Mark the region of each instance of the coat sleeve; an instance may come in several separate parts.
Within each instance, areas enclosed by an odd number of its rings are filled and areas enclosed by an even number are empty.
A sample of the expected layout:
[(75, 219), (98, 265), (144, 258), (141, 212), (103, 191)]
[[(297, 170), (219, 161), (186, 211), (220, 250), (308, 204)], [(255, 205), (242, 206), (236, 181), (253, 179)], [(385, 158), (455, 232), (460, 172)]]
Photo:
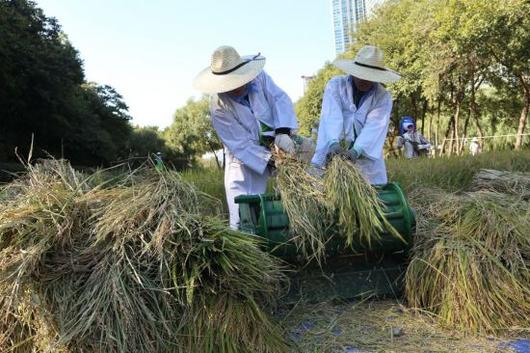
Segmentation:
[(330, 80), (326, 86), (323, 97), (319, 127), (318, 131), (317, 144), (314, 156), (311, 162), (319, 166), (323, 166), (325, 163), (329, 148), (332, 143), (339, 141), (343, 133), (344, 121), (340, 93), (340, 83), (337, 77)]
[(258, 140), (254, 137), (239, 124), (231, 112), (226, 110), (221, 107), (212, 104), (211, 110), (212, 124), (222, 142), (229, 151), (240, 161), (251, 169), (260, 174), (264, 173), (271, 155), (269, 150), (259, 144)]
[(282, 89), (277, 86), (269, 75), (263, 71), (260, 75), (262, 75), (265, 95), (271, 107), (275, 124), (274, 129), (283, 128), (297, 129), (298, 125), (296, 115), (294, 111), (293, 104), (290, 98)]
[(354, 149), (361, 155), (372, 160), (381, 159), (383, 156), (383, 148), (387, 134), (390, 119), (390, 115), (392, 108), (392, 99), (389, 92), (385, 92), (383, 96), (379, 99), (374, 107), (368, 112), (365, 123), (354, 144)]
[(418, 133), (419, 136), (419, 140), (420, 144), (430, 144), (430, 142), (420, 133)]

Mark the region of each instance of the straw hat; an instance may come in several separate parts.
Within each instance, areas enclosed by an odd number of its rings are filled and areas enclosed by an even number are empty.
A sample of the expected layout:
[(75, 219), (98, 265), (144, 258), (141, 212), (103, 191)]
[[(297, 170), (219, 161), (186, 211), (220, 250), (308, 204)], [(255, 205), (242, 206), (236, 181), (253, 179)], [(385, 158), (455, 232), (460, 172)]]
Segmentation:
[(383, 52), (378, 48), (374, 46), (365, 46), (359, 50), (354, 60), (346, 59), (336, 59), (333, 63), (333, 65), (345, 72), (361, 79), (374, 82), (387, 83), (395, 82), (400, 79), (400, 75), (396, 72), (385, 67), (384, 63)]
[(254, 79), (263, 69), (265, 62), (265, 58), (259, 54), (255, 55), (241, 57), (233, 47), (229, 46), (221, 46), (213, 52), (210, 66), (201, 71), (196, 77), (193, 86), (197, 89), (208, 94), (227, 92), (240, 87)]

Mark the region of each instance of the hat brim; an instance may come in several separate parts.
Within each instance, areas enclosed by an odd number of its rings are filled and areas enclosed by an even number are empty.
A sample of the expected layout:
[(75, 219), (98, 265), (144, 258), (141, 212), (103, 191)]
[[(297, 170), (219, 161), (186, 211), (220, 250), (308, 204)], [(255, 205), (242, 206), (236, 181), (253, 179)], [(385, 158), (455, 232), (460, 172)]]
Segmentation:
[(242, 60), (250, 60), (248, 63), (229, 73), (220, 75), (212, 73), (211, 68), (209, 67), (205, 68), (198, 74), (194, 80), (193, 87), (198, 90), (204, 93), (211, 94), (227, 92), (233, 90), (242, 86), (256, 78), (263, 69), (266, 61), (265, 57), (261, 56), (254, 58), (256, 56), (244, 56)]
[(387, 68), (381, 69), (375, 69), (358, 65), (353, 60), (338, 59), (333, 62), (334, 66), (347, 73), (354, 76), (364, 80), (375, 82), (384, 83), (392, 83), (398, 81), (401, 77), (398, 73), (392, 70)]

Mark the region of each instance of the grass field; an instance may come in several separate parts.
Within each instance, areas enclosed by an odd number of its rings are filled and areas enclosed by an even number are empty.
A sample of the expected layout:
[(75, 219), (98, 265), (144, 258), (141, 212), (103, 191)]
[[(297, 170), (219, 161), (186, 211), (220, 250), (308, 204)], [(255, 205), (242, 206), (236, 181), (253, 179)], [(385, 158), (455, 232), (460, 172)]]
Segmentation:
[[(386, 161), (389, 181), (398, 181), (405, 191), (409, 192), (418, 187), (437, 187), (452, 192), (466, 189), (471, 182), (473, 175), (479, 170), (485, 168), (511, 171), (530, 172), (530, 149), (519, 152), (508, 151), (483, 153), (475, 157), (469, 155), (452, 157), (444, 157), (432, 159), (425, 158), (412, 160), (398, 159), (390, 159)], [(224, 174), (222, 170), (212, 167), (203, 167), (198, 169), (188, 170), (183, 173), (185, 179), (196, 185), (200, 190), (220, 199), (226, 204), (224, 189)]]

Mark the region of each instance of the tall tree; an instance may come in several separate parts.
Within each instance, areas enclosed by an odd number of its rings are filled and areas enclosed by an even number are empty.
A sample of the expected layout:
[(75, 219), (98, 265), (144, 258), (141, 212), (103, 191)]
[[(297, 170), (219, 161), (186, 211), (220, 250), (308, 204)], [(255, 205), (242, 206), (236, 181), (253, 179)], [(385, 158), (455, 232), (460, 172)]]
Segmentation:
[(174, 121), (172, 125), (164, 131), (163, 135), (167, 142), (168, 147), (173, 149), (187, 159), (189, 164), (193, 163), (196, 158), (207, 152), (213, 153), (215, 160), (220, 168), (220, 162), (215, 152), (220, 149), (222, 149), (222, 145), (211, 123), (209, 111), (209, 103), (208, 98), (204, 97), (198, 100), (189, 99), (184, 107), (177, 109), (174, 116)]
[(520, 149), (523, 143), (523, 136), (527, 124), (530, 107), (530, 19), (528, 15), (530, 11), (530, 2), (523, 0), (506, 0), (501, 2), (482, 0), (462, 0), (466, 8), (466, 20), (462, 28), (463, 33), (475, 44), (480, 56), (491, 58), (494, 63), (490, 68), (495, 79), (491, 81), (497, 85), (510, 85), (518, 87), (523, 104), (518, 118), (517, 125), (515, 148)]
[(14, 150), (17, 146), (23, 155), (29, 149), (31, 140), (34, 135), (34, 150), (37, 156), (45, 156), (49, 154), (70, 159), (73, 163), (89, 165), (109, 163), (127, 152), (126, 147), (131, 129), (128, 122), (130, 118), (124, 100), (112, 87), (85, 82), (81, 59), (56, 20), (45, 16), (42, 10), (37, 7), (33, 1), (21, 0), (0, 0), (0, 125), (2, 129), (0, 136), (0, 160), (15, 160)]

